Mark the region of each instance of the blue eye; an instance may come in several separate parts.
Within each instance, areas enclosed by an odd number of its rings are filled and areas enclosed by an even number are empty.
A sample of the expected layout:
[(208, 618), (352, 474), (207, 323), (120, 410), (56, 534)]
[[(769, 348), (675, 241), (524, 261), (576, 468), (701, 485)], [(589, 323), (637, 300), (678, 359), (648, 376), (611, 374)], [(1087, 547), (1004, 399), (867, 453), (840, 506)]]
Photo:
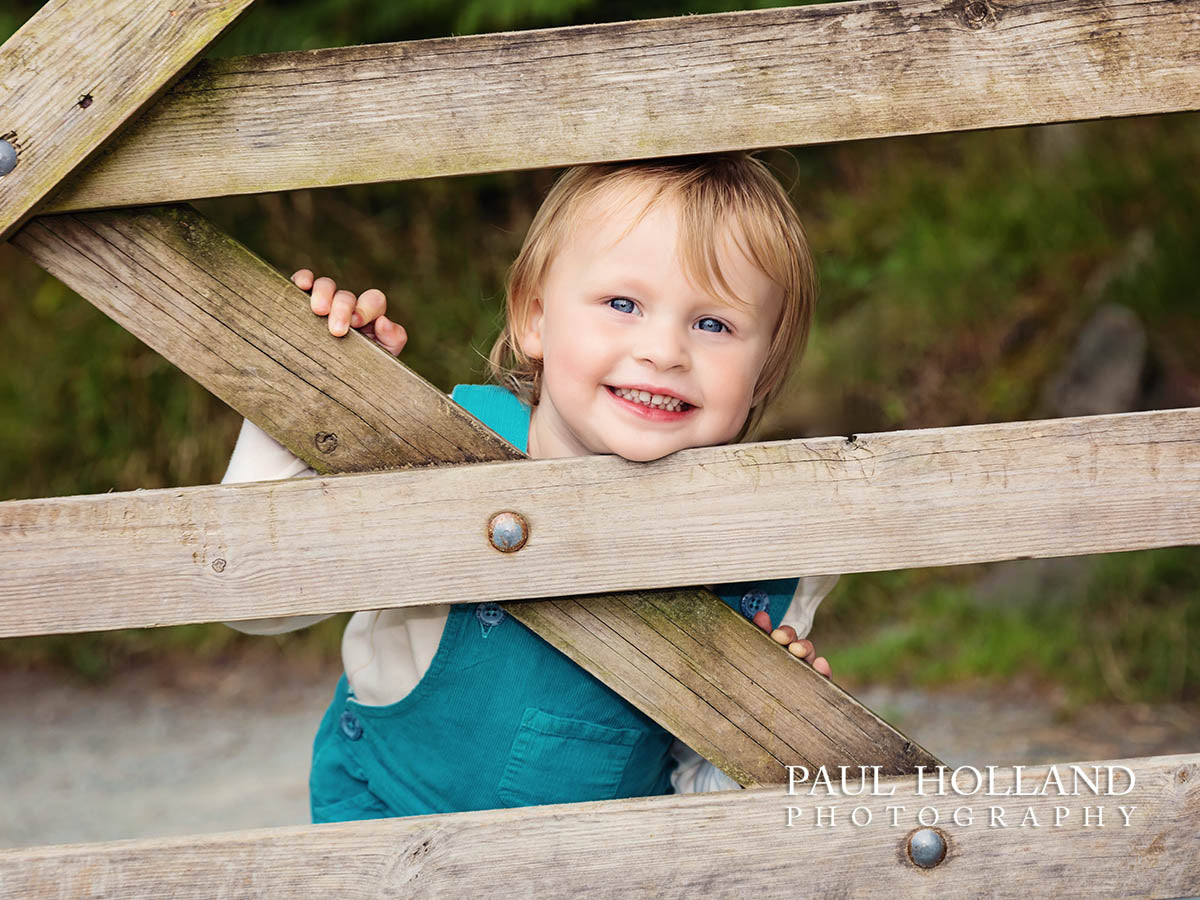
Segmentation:
[(620, 312), (631, 313), (636, 310), (636, 305), (632, 300), (622, 297), (610, 299), (609, 303), (610, 307)]
[(705, 317), (698, 321), (697, 326), (700, 330), (704, 330), (713, 333), (720, 333), (729, 329), (725, 324), (714, 318), (710, 317)]

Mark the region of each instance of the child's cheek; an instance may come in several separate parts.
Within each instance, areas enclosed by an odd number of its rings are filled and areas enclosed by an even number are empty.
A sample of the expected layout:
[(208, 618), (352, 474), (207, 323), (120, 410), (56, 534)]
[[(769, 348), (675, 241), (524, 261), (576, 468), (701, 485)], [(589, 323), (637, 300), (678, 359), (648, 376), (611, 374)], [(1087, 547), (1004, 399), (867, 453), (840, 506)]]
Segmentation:
[(553, 391), (568, 407), (562, 411), (567, 412), (571, 406), (586, 399), (585, 395), (595, 386), (596, 374), (591, 371), (583, 354), (561, 347), (553, 356), (547, 356), (545, 376)]
[(746, 373), (746, 377), (730, 381), (731, 390), (726, 402), (728, 413), (727, 427), (728, 435), (724, 442), (733, 442), (744, 425), (752, 407), (755, 384)]

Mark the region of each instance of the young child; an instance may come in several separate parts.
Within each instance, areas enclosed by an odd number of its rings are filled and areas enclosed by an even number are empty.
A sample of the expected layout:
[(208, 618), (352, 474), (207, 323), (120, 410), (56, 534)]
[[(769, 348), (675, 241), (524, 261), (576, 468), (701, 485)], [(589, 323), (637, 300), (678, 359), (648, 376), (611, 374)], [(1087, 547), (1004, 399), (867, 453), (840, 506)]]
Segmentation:
[[(540, 208), (510, 273), (505, 326), (490, 355), (493, 385), (458, 385), (451, 398), (533, 458), (609, 454), (646, 462), (685, 448), (738, 442), (777, 391), (806, 338), (815, 295), (813, 266), (799, 220), (783, 189), (762, 163), (742, 153), (575, 168), (562, 175)], [(342, 638), (345, 673), (316, 735), (310, 784), (313, 820), (317, 822), (599, 799), (735, 787), (735, 783), (510, 616), (497, 604), (444, 604), (358, 612)], [(827, 677), (831, 669), (805, 639), (815, 607), (834, 585), (836, 575), (711, 586), (724, 600)], [(407, 333), (385, 316), (386, 297), (375, 289), (356, 295), (304, 269), (293, 276), (336, 337), (360, 327), (395, 355), (403, 349)], [(246, 421), (224, 481), (264, 480), (304, 474), (312, 470)], [(230, 623), (254, 634), (302, 628), (321, 616)]]

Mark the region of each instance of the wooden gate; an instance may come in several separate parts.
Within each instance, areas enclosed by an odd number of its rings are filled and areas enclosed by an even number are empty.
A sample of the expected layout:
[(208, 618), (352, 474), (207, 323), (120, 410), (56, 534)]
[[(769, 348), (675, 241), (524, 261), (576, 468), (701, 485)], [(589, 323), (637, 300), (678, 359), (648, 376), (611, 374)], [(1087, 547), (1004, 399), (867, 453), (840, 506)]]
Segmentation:
[[(860, 2), (193, 62), (251, 0), (52, 0), (0, 49), (0, 132), (16, 162), (0, 180), (0, 234), (322, 473), (310, 480), (0, 502), (0, 637), (239, 619), (427, 603), (502, 599), (518, 618), (746, 786), (748, 790), (1, 852), (3, 896), (376, 896), (467, 893), (710, 894), (873, 893), (883, 884), (903, 894), (1200, 894), (1200, 754), (989, 773), (998, 796), (1008, 787), (1045, 827), (955, 826), (963, 798), (911, 774), (938, 762), (837, 686), (827, 683), (707, 592), (670, 587), (681, 580), (709, 582), (1092, 553), (1200, 543), (1200, 409), (698, 448), (646, 465), (604, 456), (530, 462), (420, 377), (359, 334), (335, 343), (283, 276), (178, 200), (462, 173), (1200, 109), (1200, 0)], [(789, 767), (879, 766), (886, 793), (858, 797), (835, 782), (819, 794), (788, 793)], [(908, 853), (914, 811), (938, 820), (947, 855), (933, 868), (915, 866)], [(518, 510), (532, 531), (520, 553), (496, 554), (485, 537), (491, 515)], [(1083, 773), (1092, 795), (1063, 818), (1061, 796), (1028, 790)], [(359, 554), (393, 562), (403, 579), (354, 566), (338, 535), (352, 533)], [(717, 531), (738, 553), (713, 554), (702, 536)], [(307, 525), (316, 516), (328, 524), (317, 547)]]

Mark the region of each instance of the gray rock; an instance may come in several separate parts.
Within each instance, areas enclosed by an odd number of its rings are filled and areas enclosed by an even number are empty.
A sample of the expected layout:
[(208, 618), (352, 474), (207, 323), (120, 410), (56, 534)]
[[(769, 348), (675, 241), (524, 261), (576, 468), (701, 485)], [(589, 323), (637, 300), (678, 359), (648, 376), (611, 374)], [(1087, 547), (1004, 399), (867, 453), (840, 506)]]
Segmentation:
[[(1135, 314), (1124, 306), (1109, 304), (1098, 309), (1084, 325), (1067, 360), (1047, 384), (1037, 417), (1063, 417), (1127, 412), (1141, 409), (1147, 358), (1147, 340), (1144, 328)], [(1096, 557), (1069, 557), (1051, 559), (1017, 560), (990, 565), (976, 584), (975, 600), (982, 605), (1013, 605), (1067, 602), (1086, 584)]]
[(1050, 124), (1031, 129), (1034, 157), (1041, 166), (1048, 167), (1060, 164), (1074, 155), (1083, 147), (1085, 136), (1081, 123), (1069, 122), (1065, 123)]
[(1125, 306), (1109, 304), (1097, 310), (1083, 327), (1071, 352), (1061, 369), (1051, 378), (1043, 394), (1041, 407), (1050, 418), (1125, 412), (1139, 409), (1147, 358), (1147, 340), (1144, 328), (1135, 314)]

